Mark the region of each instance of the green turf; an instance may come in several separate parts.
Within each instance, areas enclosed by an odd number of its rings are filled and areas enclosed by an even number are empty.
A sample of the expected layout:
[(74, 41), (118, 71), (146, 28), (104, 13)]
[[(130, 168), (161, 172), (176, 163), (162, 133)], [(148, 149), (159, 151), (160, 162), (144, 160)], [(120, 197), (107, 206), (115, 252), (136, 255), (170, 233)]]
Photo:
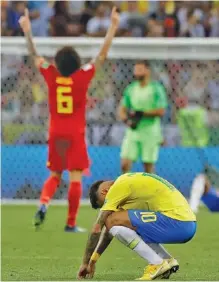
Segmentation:
[[(42, 230), (38, 232), (33, 231), (31, 220), (36, 208), (32, 206), (2, 206), (2, 280), (74, 280), (80, 263), (87, 237), (87, 234), (71, 234), (63, 232), (66, 213), (66, 208), (60, 206), (50, 207), (47, 220)], [(182, 245), (177, 245), (167, 246), (168, 250), (180, 261), (180, 271), (176, 274), (172, 276), (171, 280), (219, 280), (219, 231), (218, 227), (219, 219), (219, 214), (213, 214), (203, 209), (198, 216), (198, 230), (196, 235), (192, 242)], [(138, 257), (131, 251), (118, 242), (114, 241), (98, 263), (95, 280), (133, 280), (141, 275), (145, 264), (143, 260)], [(95, 216), (97, 214), (88, 207), (82, 207), (80, 213), (79, 221), (81, 225), (90, 228)]]

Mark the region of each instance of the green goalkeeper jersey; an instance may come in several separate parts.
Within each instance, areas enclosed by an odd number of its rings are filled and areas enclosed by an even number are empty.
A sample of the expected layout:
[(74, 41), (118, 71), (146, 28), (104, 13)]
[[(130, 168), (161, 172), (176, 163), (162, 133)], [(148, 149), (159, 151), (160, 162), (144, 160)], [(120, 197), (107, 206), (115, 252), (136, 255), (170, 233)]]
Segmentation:
[[(134, 81), (129, 85), (126, 88), (123, 95), (123, 98), (121, 102), (123, 106), (129, 110), (136, 111), (140, 111), (145, 112), (162, 108), (166, 108), (168, 104), (167, 103), (166, 93), (165, 89), (161, 83), (154, 81), (149, 82), (146, 86), (142, 87), (138, 81)], [(161, 117), (143, 117), (134, 131), (130, 128), (127, 129), (126, 137), (141, 141), (146, 139), (147, 141), (151, 139), (151, 142), (155, 142), (159, 143), (163, 141), (162, 133), (161, 128)]]
[(189, 147), (203, 147), (208, 145), (209, 137), (208, 128), (206, 123), (207, 115), (207, 110), (200, 106), (196, 106), (194, 107), (190, 107), (184, 108), (179, 110), (177, 114), (177, 122), (180, 130), (181, 136), (182, 142), (181, 140), (182, 146)]

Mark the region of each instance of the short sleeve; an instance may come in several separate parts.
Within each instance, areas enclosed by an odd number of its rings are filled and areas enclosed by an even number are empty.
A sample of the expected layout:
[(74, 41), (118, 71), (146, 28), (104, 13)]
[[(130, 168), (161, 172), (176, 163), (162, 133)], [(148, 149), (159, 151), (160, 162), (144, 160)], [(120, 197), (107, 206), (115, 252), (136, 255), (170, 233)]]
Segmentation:
[(94, 64), (88, 63), (90, 64), (83, 65), (80, 70), (79, 73), (81, 79), (85, 85), (89, 83), (92, 79), (94, 76), (95, 72), (95, 68)]
[(121, 102), (121, 106), (125, 107), (126, 108), (130, 108), (130, 93), (129, 89), (130, 91), (130, 86), (127, 86), (124, 91), (123, 94), (123, 96)]
[(51, 78), (57, 71), (54, 65), (50, 64), (47, 62), (43, 62), (40, 67), (39, 69), (44, 78), (47, 83), (48, 83), (48, 82)]
[(120, 181), (117, 183), (116, 181), (112, 186), (107, 194), (104, 205), (103, 206), (101, 209), (102, 211), (106, 210), (113, 211), (117, 211), (120, 205), (130, 196), (131, 192), (131, 190), (129, 184), (125, 181)]
[(156, 86), (156, 93), (155, 100), (156, 108), (158, 109), (163, 108), (167, 108), (168, 104), (166, 95), (166, 91), (164, 87), (161, 83), (157, 83)]

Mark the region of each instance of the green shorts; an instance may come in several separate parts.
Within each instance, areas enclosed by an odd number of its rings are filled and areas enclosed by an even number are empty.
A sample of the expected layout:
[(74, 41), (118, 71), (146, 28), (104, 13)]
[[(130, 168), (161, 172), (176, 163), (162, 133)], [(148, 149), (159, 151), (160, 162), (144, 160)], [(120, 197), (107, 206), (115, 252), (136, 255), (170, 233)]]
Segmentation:
[(125, 137), (122, 144), (121, 149), (121, 158), (130, 160), (134, 162), (138, 160), (140, 158), (143, 163), (156, 163), (156, 162), (158, 158), (160, 145), (161, 144), (142, 141), (137, 141), (127, 137)]

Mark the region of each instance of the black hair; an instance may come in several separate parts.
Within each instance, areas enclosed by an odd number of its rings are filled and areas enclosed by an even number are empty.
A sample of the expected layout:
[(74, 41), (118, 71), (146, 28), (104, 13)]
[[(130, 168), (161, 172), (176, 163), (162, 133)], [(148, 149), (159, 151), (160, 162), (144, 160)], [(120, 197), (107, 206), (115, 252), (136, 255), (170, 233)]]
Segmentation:
[(153, 20), (157, 20), (157, 14), (156, 13), (152, 13), (149, 15), (149, 19)]
[(97, 181), (92, 184), (89, 190), (89, 196), (91, 205), (93, 209), (97, 209), (100, 208), (97, 202), (98, 200), (97, 196), (97, 192), (98, 190), (100, 185), (104, 182), (106, 181), (103, 180), (99, 180), (101, 181)]
[(58, 69), (61, 75), (67, 77), (69, 76), (80, 68), (81, 64), (81, 60), (79, 55), (76, 51), (75, 49), (70, 46), (65, 46), (58, 51), (55, 56), (55, 62)]
[(146, 60), (140, 60), (136, 61), (135, 65), (140, 64), (146, 66), (144, 67), (149, 67), (150, 65), (148, 61)]

